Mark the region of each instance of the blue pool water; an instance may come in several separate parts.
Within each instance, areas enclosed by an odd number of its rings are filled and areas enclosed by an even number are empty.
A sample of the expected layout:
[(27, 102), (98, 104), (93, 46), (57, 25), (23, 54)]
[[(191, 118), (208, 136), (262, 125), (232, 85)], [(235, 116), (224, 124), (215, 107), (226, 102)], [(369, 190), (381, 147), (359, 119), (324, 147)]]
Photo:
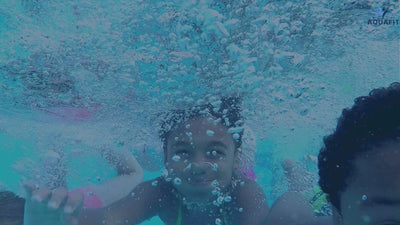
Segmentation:
[[(20, 186), (23, 181), (33, 179), (45, 179), (42, 162), (51, 154), (62, 156), (68, 169), (67, 178), (70, 187), (75, 188), (91, 183), (99, 184), (116, 174), (98, 153), (98, 149), (104, 147), (118, 151), (124, 148), (140, 158), (146, 143), (152, 163), (143, 161), (152, 171), (146, 171), (145, 180), (159, 175), (162, 169), (154, 166), (162, 163), (161, 143), (156, 135), (159, 113), (174, 108), (192, 105), (206, 98), (240, 94), (243, 98), (243, 112), (247, 126), (253, 131), (257, 141), (256, 146), (248, 146), (249, 151), (256, 151), (254, 166), (258, 182), (263, 188), (271, 203), (287, 188), (280, 162), (287, 157), (303, 162), (311, 173), (316, 174), (316, 165), (306, 159), (317, 155), (324, 135), (331, 132), (342, 108), (351, 106), (354, 97), (367, 94), (369, 90), (400, 80), (399, 47), (400, 25), (373, 25), (382, 7), (389, 7), (390, 19), (395, 20), (400, 17), (398, 1), (330, 1), (310, 0), (304, 1), (218, 0), (166, 1), (25, 0), (21, 1), (1, 0), (0, 6), (0, 189), (23, 193)], [(161, 224), (156, 218), (148, 224)]]

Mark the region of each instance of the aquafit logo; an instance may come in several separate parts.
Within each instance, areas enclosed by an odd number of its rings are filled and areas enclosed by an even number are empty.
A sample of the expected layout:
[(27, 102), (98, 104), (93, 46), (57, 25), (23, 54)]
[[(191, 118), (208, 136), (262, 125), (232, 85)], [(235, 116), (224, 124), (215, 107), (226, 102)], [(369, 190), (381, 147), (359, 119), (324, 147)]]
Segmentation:
[(373, 10), (373, 12), (372, 19), (371, 17), (368, 21), (368, 24), (373, 25), (379, 26), (384, 25), (399, 25), (399, 19), (396, 15), (392, 13), (392, 10), (388, 7), (384, 7), (382, 8), (378, 8)]

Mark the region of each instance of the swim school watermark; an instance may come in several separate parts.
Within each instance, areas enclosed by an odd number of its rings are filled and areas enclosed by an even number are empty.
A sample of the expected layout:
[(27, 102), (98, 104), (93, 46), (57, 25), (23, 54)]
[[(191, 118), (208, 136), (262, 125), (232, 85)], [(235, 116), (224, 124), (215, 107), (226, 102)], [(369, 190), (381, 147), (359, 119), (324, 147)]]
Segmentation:
[(396, 17), (395, 14), (392, 13), (392, 9), (391, 11), (390, 8), (378, 8), (373, 10), (373, 14), (371, 18), (368, 20), (368, 24), (377, 26), (388, 25), (394, 26), (399, 25), (399, 17)]

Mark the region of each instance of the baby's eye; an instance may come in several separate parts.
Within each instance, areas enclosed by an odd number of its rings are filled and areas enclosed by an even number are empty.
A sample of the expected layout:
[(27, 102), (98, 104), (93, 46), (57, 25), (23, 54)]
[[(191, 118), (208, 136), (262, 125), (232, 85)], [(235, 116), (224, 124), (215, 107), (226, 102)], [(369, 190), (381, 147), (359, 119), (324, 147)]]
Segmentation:
[(206, 155), (209, 156), (211, 158), (221, 158), (225, 157), (225, 153), (223, 151), (216, 149), (212, 149), (208, 151), (207, 150)]
[(178, 156), (182, 158), (185, 158), (189, 156), (189, 152), (186, 150), (179, 150), (175, 152), (175, 156)]
[(188, 155), (189, 154), (188, 151), (184, 150), (179, 150), (181, 151), (177, 151), (176, 154), (179, 155)]

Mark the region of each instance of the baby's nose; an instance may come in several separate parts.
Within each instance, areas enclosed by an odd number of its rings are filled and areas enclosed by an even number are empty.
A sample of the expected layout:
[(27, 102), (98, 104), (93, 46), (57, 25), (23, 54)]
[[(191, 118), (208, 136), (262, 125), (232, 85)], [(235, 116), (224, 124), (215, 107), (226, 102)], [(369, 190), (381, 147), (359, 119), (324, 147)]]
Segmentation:
[(191, 174), (195, 175), (199, 175), (204, 174), (210, 169), (209, 163), (202, 161), (200, 162), (192, 162), (191, 165)]

